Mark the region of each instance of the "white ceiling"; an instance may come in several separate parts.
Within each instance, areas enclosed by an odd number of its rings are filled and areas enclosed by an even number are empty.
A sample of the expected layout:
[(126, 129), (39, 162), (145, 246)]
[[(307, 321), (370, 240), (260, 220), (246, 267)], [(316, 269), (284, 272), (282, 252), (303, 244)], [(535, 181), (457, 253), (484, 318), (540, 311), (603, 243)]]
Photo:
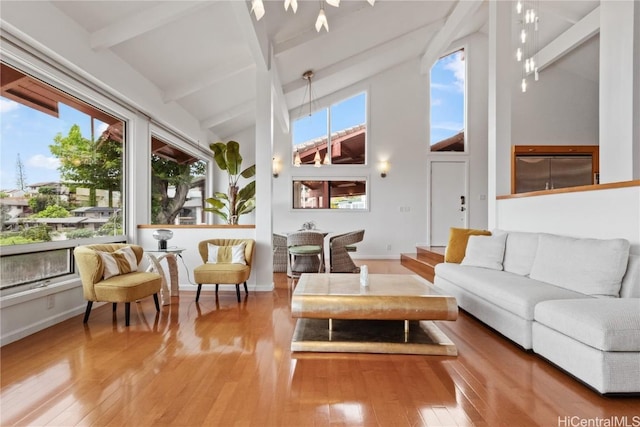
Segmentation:
[[(408, 60), (426, 56), (435, 59), (445, 52), (451, 42), (477, 32), (486, 33), (488, 28), (488, 2), (480, 0), (445, 1), (425, 0), (377, 0), (373, 7), (365, 0), (342, 0), (339, 9), (325, 4), (330, 31), (317, 33), (314, 26), (321, 2), (300, 0), (297, 13), (285, 12), (282, 0), (265, 0), (265, 15), (258, 23), (250, 12), (250, 2), (242, 0), (207, 0), (203, 1), (53, 1), (56, 7), (87, 30), (91, 47), (97, 51), (109, 49), (156, 86), (164, 102), (176, 102), (200, 121), (202, 127), (222, 139), (252, 125), (255, 120), (256, 68), (261, 62), (255, 46), (272, 46), (284, 101), (288, 110), (296, 111), (303, 99), (305, 82), (301, 77), (303, 71), (314, 70), (313, 90), (316, 97), (326, 96)], [(542, 1), (540, 3), (541, 27), (540, 44), (544, 45), (572, 26), (600, 4), (597, 0)], [(583, 74), (593, 66), (593, 52), (578, 67)], [(562, 59), (569, 71), (571, 55)]]

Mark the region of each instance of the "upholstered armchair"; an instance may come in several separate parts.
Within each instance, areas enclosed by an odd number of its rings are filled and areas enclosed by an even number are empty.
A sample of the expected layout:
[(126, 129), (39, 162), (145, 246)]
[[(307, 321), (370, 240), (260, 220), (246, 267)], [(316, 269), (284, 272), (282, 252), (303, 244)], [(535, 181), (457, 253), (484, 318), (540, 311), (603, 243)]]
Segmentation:
[(130, 326), (130, 303), (153, 295), (156, 309), (159, 313), (158, 291), (160, 291), (162, 278), (159, 274), (141, 271), (137, 271), (144, 252), (142, 246), (126, 244), (96, 244), (76, 247), (74, 251), (75, 262), (82, 282), (84, 298), (88, 301), (83, 321), (87, 324), (92, 307), (93, 302), (112, 302), (114, 313), (118, 303), (125, 303), (125, 325)]
[(198, 285), (196, 297), (196, 302), (199, 301), (200, 292), (203, 284), (216, 284), (216, 294), (217, 296), (219, 284), (234, 284), (236, 287), (237, 302), (241, 302), (239, 286), (242, 282), (244, 285), (245, 294), (248, 294), (247, 281), (251, 272), (251, 267), (255, 246), (255, 241), (251, 239), (210, 239), (199, 242), (198, 249), (204, 264), (194, 268), (194, 275), (195, 283)]
[(330, 264), (332, 273), (340, 272), (349, 273), (360, 273), (360, 268), (355, 265), (349, 253), (356, 251), (355, 243), (362, 241), (364, 237), (365, 230), (358, 230), (356, 231), (350, 232), (330, 237)]

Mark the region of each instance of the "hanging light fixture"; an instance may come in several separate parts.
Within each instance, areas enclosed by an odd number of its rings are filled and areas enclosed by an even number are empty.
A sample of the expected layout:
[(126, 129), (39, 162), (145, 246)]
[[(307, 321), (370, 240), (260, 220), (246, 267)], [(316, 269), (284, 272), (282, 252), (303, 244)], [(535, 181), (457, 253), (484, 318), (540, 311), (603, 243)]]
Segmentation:
[(520, 24), (519, 45), (516, 49), (516, 61), (522, 62), (521, 75), (521, 88), (522, 92), (526, 92), (527, 88), (527, 79), (530, 74), (534, 74), (534, 81), (538, 81), (539, 76), (537, 60), (539, 32), (539, 0), (523, 1), (525, 0), (518, 0), (515, 6), (516, 21)]
[(294, 13), (294, 15), (297, 11), (297, 9), (298, 5), (297, 0), (286, 0), (284, 1), (284, 5), (285, 11), (287, 11), (290, 5)]
[[(328, 26), (328, 21), (324, 9), (324, 2), (334, 7), (339, 7), (340, 3), (340, 0), (320, 0), (321, 4), (320, 10), (315, 25), (316, 31), (319, 32), (324, 27), (327, 32), (329, 31)], [(251, 0), (251, 11), (255, 16), (258, 22), (265, 14), (265, 8), (263, 0)], [(284, 5), (285, 11), (288, 11), (290, 6), (295, 15), (297, 11), (298, 5), (298, 0), (284, 0)], [(376, 0), (366, 0), (373, 7)]]
[(321, 167), (322, 165), (321, 161), (321, 157), (318, 149), (316, 147), (316, 152), (314, 158), (314, 167)]
[(302, 163), (300, 155), (297, 149), (294, 156), (294, 166), (296, 167), (300, 167)]
[(307, 93), (309, 97), (308, 104), (308, 116), (311, 116), (313, 111), (312, 106), (312, 101), (313, 97), (312, 90), (312, 79), (314, 76), (313, 70), (307, 70), (302, 74), (302, 78), (307, 81), (307, 85), (306, 85), (301, 106), (301, 110), (305, 106)]
[(253, 12), (255, 16), (257, 21), (258, 21), (264, 16), (265, 12), (264, 4), (263, 4), (262, 0), (251, 0), (251, 3), (252, 7), (251, 12)]
[(321, 8), (318, 15), (315, 25), (315, 28), (318, 33), (323, 26), (327, 32), (329, 31), (328, 24), (328, 23), (324, 9), (324, 2), (321, 3)]

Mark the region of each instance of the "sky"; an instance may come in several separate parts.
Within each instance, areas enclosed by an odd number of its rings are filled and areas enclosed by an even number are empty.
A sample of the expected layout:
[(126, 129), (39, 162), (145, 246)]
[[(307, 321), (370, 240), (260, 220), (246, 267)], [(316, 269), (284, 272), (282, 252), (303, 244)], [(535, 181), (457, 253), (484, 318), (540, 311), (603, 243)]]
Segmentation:
[[(59, 163), (56, 157), (51, 154), (48, 146), (53, 143), (54, 136), (59, 133), (67, 135), (72, 125), (76, 123), (80, 126), (83, 136), (90, 138), (91, 124), (89, 116), (63, 104), (59, 104), (59, 119), (3, 97), (0, 97), (0, 190), (9, 190), (18, 188), (17, 183), (17, 161), (19, 156), (24, 168), (27, 185), (41, 182), (56, 181), (60, 179), (58, 169)], [(96, 130), (96, 136), (106, 129), (107, 124), (101, 124), (100, 128)]]
[(442, 58), (432, 67), (431, 74), (431, 124), (430, 141), (431, 145), (456, 134), (464, 129), (464, 99), (465, 77), (465, 64), (462, 51), (458, 51), (452, 54)]

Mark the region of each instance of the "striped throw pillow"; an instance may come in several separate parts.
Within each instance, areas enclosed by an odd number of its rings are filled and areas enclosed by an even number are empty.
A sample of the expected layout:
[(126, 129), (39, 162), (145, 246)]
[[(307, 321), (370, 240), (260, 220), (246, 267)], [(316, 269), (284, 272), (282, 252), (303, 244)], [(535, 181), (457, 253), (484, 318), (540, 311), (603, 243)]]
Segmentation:
[(132, 247), (125, 247), (113, 252), (98, 252), (102, 260), (104, 267), (103, 279), (107, 279), (111, 277), (137, 271), (137, 259)]

